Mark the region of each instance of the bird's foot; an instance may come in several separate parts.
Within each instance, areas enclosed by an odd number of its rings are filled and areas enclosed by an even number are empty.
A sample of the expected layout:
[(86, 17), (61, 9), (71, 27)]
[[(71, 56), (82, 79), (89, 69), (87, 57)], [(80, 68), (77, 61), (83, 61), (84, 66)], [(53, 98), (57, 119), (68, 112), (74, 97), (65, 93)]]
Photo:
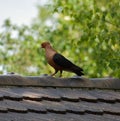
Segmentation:
[(49, 76), (52, 76), (53, 77), (56, 73), (54, 73)]
[(59, 70), (55, 70), (55, 71), (52, 75), (51, 73), (52, 78), (58, 71)]

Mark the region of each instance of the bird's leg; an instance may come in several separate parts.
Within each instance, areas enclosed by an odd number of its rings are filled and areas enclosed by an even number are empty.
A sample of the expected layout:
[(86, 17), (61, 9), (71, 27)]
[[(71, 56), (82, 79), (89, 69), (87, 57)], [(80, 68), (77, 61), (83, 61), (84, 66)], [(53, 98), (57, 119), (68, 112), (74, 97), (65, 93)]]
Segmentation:
[(53, 76), (58, 72), (58, 70), (54, 70), (56, 71), (52, 74), (50, 75)]
[(60, 76), (58, 77), (62, 77), (62, 70), (60, 70)]

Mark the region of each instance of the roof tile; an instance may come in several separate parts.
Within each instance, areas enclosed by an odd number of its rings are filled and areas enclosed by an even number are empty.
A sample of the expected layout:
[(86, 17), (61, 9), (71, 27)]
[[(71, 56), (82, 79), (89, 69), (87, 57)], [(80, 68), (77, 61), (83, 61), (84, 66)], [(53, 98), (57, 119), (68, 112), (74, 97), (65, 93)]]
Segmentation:
[[(100, 83), (100, 79), (97, 81), (93, 79), (91, 80), (79, 78), (57, 78), (59, 79), (55, 78), (46, 77), (42, 78), (34, 77), (29, 77), (25, 78), (25, 77), (14, 76), (7, 78), (9, 77), (2, 76), (2, 81), (0, 76), (0, 121), (52, 121), (50, 120), (57, 121), (92, 121), (119, 121), (120, 117), (120, 92), (118, 84), (119, 84), (119, 80), (117, 79), (103, 79)], [(116, 86), (117, 85), (117, 89), (114, 89)], [(112, 85), (113, 83), (114, 87), (113, 89)]]
[[(96, 89), (98, 90), (93, 90), (89, 91), (90, 94), (96, 97), (99, 101), (110, 102), (115, 102), (116, 101), (116, 97), (110, 93), (109, 94), (109, 90), (100, 90)], [(116, 93), (113, 91), (112, 91), (112, 92)]]

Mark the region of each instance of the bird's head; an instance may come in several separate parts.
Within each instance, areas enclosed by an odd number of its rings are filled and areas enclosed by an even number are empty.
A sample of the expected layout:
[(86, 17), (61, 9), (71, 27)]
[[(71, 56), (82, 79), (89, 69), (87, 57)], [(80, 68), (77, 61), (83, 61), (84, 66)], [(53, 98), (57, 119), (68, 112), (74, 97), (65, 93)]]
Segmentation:
[(50, 44), (49, 42), (43, 42), (41, 45), (42, 48), (45, 48), (51, 45)]

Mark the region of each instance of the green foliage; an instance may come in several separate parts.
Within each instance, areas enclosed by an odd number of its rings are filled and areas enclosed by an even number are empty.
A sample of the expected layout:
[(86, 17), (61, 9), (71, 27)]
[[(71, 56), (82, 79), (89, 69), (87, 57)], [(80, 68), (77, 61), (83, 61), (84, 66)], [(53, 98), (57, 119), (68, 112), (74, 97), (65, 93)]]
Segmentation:
[[(10, 20), (6, 20), (3, 27), (4, 31), (0, 33), (0, 61), (3, 68), (2, 72), (4, 70), (20, 73), (26, 75), (39, 75), (45, 73), (52, 73), (53, 69), (46, 63), (44, 56), (44, 51), (40, 49), (40, 44), (44, 41), (49, 40), (56, 49), (65, 56), (77, 65), (83, 68), (86, 76), (89, 77), (103, 77), (105, 76), (120, 77), (120, 24), (119, 26), (120, 20), (120, 4), (119, 0), (100, 0), (102, 1), (94, 0), (53, 0), (51, 3), (44, 6), (38, 6), (38, 15), (31, 24), (29, 27), (24, 25), (20, 27), (11, 23)], [(65, 73), (64, 76), (70, 76), (73, 74)]]

